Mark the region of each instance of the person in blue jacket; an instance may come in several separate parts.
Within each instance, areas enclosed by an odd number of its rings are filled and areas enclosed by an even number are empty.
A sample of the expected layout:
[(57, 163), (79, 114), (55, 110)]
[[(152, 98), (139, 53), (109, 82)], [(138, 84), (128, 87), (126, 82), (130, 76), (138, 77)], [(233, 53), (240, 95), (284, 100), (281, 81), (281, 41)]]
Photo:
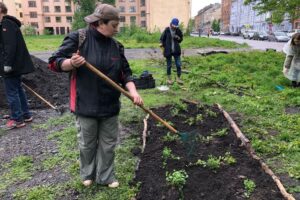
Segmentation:
[(163, 54), (166, 59), (167, 65), (167, 75), (168, 77), (167, 82), (168, 84), (172, 84), (173, 82), (171, 77), (172, 57), (174, 57), (175, 63), (177, 70), (177, 75), (176, 80), (180, 85), (184, 82), (180, 79), (181, 75), (181, 57), (180, 59), (181, 53), (181, 49), (180, 44), (183, 40), (183, 36), (182, 32), (179, 27), (179, 21), (177, 18), (173, 18), (170, 23), (170, 26), (166, 28), (165, 29), (162, 34), (160, 38), (160, 46), (164, 48)]

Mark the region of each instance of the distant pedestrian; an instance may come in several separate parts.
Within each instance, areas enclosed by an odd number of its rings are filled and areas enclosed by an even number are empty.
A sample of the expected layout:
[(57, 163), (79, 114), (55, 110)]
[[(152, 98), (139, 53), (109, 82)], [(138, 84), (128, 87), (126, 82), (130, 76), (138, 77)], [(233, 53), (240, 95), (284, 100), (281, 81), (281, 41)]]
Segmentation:
[(21, 24), (19, 20), (12, 16), (7, 15), (7, 8), (4, 3), (0, 2), (0, 70), (0, 76), (3, 77), (6, 95), (7, 100), (11, 111), (10, 118), (6, 124), (6, 129), (9, 130), (15, 128), (20, 128), (26, 126), (25, 122), (30, 122), (33, 120), (32, 115), (29, 110), (28, 105), (27, 99), (21, 84), (21, 75), (33, 72), (35, 68), (33, 64), (20, 29)]
[(297, 34), (294, 34), (289, 42), (285, 44), (283, 50), (286, 55), (283, 71), (285, 77), (292, 81), (292, 86), (295, 87), (300, 87), (300, 33), (295, 33)]
[(183, 36), (182, 32), (179, 27), (179, 21), (176, 17), (171, 20), (170, 26), (166, 28), (165, 29), (162, 34), (160, 38), (160, 46), (164, 48), (164, 57), (166, 58), (167, 66), (167, 74), (168, 78), (166, 83), (171, 84), (173, 83), (171, 76), (172, 58), (173, 55), (175, 62), (175, 63), (177, 70), (177, 77), (176, 79), (177, 83), (181, 84), (184, 82), (180, 79), (181, 75), (181, 57), (180, 59), (181, 53), (181, 49), (180, 44), (183, 40)]

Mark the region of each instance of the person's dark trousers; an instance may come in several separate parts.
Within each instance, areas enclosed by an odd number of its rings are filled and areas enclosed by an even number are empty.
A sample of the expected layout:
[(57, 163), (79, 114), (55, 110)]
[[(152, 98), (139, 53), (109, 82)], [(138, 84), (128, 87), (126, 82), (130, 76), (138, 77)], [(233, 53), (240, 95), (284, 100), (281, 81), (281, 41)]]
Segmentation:
[[(175, 63), (177, 70), (177, 76), (180, 77), (181, 75), (181, 60), (180, 56), (177, 55), (173, 55), (175, 62)], [(168, 76), (171, 75), (172, 60), (172, 56), (168, 56), (170, 57), (166, 57), (167, 65), (167, 74)]]
[(11, 114), (10, 119), (19, 122), (24, 120), (24, 118), (30, 118), (31, 114), (28, 107), (27, 100), (25, 93), (21, 85), (21, 76), (16, 76), (14, 77), (10, 77), (4, 78), (5, 91), (6, 93), (7, 100), (11, 110)]

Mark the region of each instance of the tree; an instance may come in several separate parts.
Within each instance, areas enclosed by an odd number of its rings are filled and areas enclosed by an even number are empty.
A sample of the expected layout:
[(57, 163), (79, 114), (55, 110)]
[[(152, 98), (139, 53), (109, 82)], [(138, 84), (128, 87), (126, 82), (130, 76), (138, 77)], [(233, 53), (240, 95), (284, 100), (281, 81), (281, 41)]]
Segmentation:
[(220, 20), (218, 20), (214, 19), (211, 27), (214, 32), (220, 32)]
[(74, 2), (78, 7), (79, 8), (75, 11), (72, 26), (72, 30), (75, 30), (86, 27), (87, 23), (83, 20), (85, 16), (89, 15), (94, 12), (95, 6), (97, 2), (100, 2), (109, 4), (113, 5), (115, 4), (115, 0), (73, 0)]
[(296, 20), (294, 19), (300, 18), (300, 0), (259, 0), (261, 1), (253, 0), (245, 0), (244, 3), (245, 5), (254, 4), (254, 9), (259, 11), (259, 14), (271, 12), (271, 18), (270, 20), (275, 23), (279, 23), (283, 21), (285, 17), (286, 14), (288, 14), (291, 21)]

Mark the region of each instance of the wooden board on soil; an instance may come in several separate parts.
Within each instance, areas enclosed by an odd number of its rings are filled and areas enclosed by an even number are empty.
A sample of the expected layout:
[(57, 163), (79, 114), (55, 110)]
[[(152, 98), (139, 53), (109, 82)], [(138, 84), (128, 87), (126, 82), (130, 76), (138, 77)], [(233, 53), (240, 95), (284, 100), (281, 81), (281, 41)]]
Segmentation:
[[(179, 199), (192, 200), (219, 200), (223, 199), (234, 200), (242, 199), (263, 200), (270, 199), (275, 200), (284, 199), (277, 186), (269, 175), (264, 172), (257, 160), (253, 159), (238, 139), (220, 110), (216, 107), (192, 104), (184, 106), (184, 104), (158, 108), (152, 110), (164, 119), (172, 123), (177, 130), (187, 134), (183, 135), (188, 137), (187, 143), (180, 138), (174, 139), (170, 137), (166, 137), (168, 130), (149, 117), (147, 143), (145, 150), (140, 156), (140, 160), (138, 168), (136, 172), (135, 183), (140, 183), (140, 190), (136, 198), (142, 200), (156, 200), (160, 199), (171, 200)], [(186, 182), (178, 187), (174, 187), (170, 184), (173, 172), (185, 172), (187, 175)], [(246, 183), (255, 183), (252, 186), (253, 191), (249, 193), (249, 185)], [(197, 136), (194, 138), (190, 137), (193, 133)], [(169, 132), (169, 136), (173, 134)], [(165, 180), (169, 177), (169, 181)]]

